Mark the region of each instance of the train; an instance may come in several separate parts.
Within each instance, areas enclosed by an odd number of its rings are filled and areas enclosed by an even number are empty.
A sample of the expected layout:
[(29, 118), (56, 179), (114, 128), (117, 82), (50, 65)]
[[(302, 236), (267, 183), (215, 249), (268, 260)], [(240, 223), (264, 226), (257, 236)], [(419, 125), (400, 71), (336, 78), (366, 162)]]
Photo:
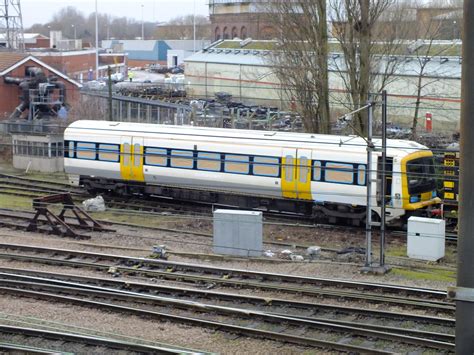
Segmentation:
[[(83, 186), (92, 194), (128, 196), (155, 196), (207, 204), (307, 216), (319, 221), (357, 225), (365, 223), (367, 200), (367, 184), (372, 184), (372, 217), (375, 222), (380, 221), (381, 204), (386, 203), (386, 224), (403, 224), (411, 215), (428, 216), (434, 210), (439, 209), (441, 201), (437, 196), (433, 153), (426, 147), (413, 141), (399, 140), (388, 140), (385, 179), (382, 179), (381, 141), (376, 139), (372, 166), (367, 167), (367, 145), (364, 139), (358, 137), (272, 131), (262, 131), (101, 121), (79, 120), (69, 125), (64, 132), (64, 167), (73, 184)], [(386, 196), (380, 197), (382, 181), (386, 183)]]

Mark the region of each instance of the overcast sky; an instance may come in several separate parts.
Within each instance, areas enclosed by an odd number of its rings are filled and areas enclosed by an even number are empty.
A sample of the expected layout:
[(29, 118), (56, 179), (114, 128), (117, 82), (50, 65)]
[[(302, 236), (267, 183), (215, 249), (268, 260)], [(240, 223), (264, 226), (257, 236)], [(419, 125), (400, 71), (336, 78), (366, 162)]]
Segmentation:
[[(97, 0), (99, 13), (107, 13), (113, 16), (122, 17), (129, 17), (141, 20), (142, 13), (141, 6), (143, 3), (143, 16), (145, 21), (149, 21), (162, 22), (178, 16), (192, 14), (194, 10), (194, 2), (196, 6), (196, 14), (208, 15), (208, 0)], [(36, 23), (46, 23), (51, 19), (52, 15), (60, 9), (67, 6), (74, 6), (86, 15), (95, 11), (95, 0), (21, 0), (21, 3), (24, 27), (28, 27)]]

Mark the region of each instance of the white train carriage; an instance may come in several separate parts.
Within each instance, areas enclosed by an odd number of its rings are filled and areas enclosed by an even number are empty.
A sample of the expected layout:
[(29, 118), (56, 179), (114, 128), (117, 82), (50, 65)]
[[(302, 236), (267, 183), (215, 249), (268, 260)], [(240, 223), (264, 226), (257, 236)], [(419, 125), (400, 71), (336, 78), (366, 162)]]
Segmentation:
[[(257, 208), (292, 213), (302, 213), (327, 218), (334, 222), (339, 218), (350, 219), (356, 223), (365, 219), (367, 168), (371, 173), (374, 213), (379, 214), (381, 199), (377, 197), (381, 188), (380, 169), (380, 153), (374, 153), (373, 165), (368, 169), (365, 140), (355, 137), (309, 134), (160, 125), (83, 120), (72, 123), (65, 131), (65, 171), (72, 176), (80, 176), (79, 182), (93, 192), (105, 191), (121, 194), (151, 194), (223, 205), (235, 205), (245, 208)], [(426, 147), (411, 141), (389, 140), (387, 154), (387, 194), (385, 201), (387, 208), (387, 222), (394, 221), (405, 215), (426, 210), (441, 202), (436, 196), (432, 153)]]

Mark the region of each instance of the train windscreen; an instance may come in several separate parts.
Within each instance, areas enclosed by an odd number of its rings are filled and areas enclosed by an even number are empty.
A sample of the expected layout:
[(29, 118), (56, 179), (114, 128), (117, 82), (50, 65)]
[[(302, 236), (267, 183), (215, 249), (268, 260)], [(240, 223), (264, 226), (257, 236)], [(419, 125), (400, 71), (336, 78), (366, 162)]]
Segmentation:
[(434, 162), (434, 157), (424, 157), (409, 161), (407, 165), (408, 191), (410, 195), (415, 195), (426, 192), (434, 190), (436, 188), (436, 184)]

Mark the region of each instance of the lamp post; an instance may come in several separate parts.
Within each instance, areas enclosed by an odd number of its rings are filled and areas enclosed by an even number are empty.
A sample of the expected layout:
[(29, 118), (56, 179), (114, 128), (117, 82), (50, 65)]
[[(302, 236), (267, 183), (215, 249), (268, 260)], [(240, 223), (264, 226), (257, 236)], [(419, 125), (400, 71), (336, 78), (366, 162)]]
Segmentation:
[(456, 27), (457, 21), (454, 20), (453, 23), (453, 40), (457, 39), (456, 38), (456, 34), (457, 32)]
[(141, 8), (141, 18), (142, 26), (141, 30), (142, 34), (142, 40), (144, 40), (145, 39), (144, 34), (144, 6), (142, 3)]
[(74, 40), (78, 39), (77, 38), (76, 26), (73, 24), (71, 24), (72, 29), (73, 27), (74, 33)]

